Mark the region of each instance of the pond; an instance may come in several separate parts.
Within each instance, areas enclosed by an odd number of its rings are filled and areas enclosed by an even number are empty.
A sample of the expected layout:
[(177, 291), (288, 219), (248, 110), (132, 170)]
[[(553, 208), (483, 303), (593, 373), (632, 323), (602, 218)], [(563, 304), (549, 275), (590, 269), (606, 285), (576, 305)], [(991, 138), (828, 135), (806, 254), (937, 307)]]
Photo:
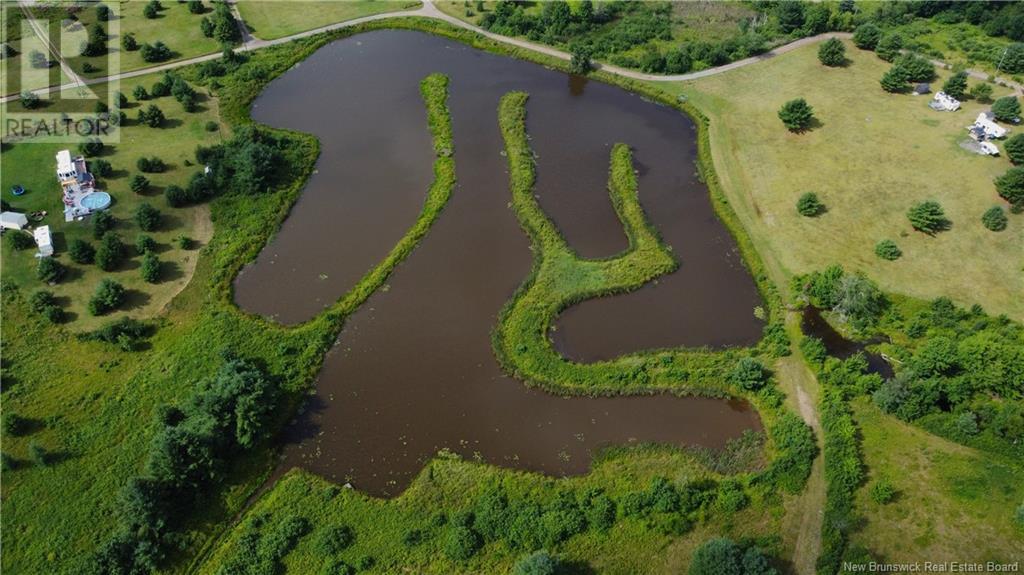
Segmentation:
[(235, 281), (236, 303), (287, 325), (307, 320), (340, 297), (389, 251), (415, 221), (432, 178), (432, 150), (418, 81), (434, 71), (448, 74), (458, 183), (449, 204), (419, 246), (376, 294), (351, 316), (317, 378), (316, 391), (297, 422), (288, 428), (282, 470), (297, 465), (376, 495), (400, 493), (429, 457), (444, 448), (491, 463), (559, 475), (585, 473), (595, 450), (604, 446), (644, 442), (720, 447), (748, 429), (761, 429), (757, 414), (744, 402), (662, 395), (607, 398), (563, 398), (538, 391), (504, 375), (494, 359), (489, 337), (499, 311), (530, 271), (529, 243), (511, 210), (507, 168), (496, 115), (500, 96), (515, 89), (530, 92), (527, 126), (538, 160), (537, 195), (574, 249), (585, 257), (605, 257), (623, 250), (628, 244), (606, 191), (611, 145), (623, 141), (634, 148), (641, 200), (649, 216), (681, 261), (679, 271), (633, 293), (585, 303), (566, 311), (558, 324), (556, 346), (572, 358), (608, 357), (652, 347), (746, 345), (757, 340), (762, 326), (752, 313), (761, 300), (738, 255), (734, 241), (714, 215), (704, 186), (695, 178), (695, 130), (687, 117), (620, 89), (472, 49), (456, 42), (413, 31), (376, 31), (333, 42), (272, 83), (253, 105), (253, 117), (261, 123), (316, 134), (323, 147), (315, 172), (281, 230)]
[(859, 353), (863, 354), (868, 364), (868, 373), (876, 373), (885, 379), (893, 378), (894, 374), (893, 368), (881, 354), (868, 350), (869, 346), (884, 342), (885, 338), (880, 337), (861, 342), (848, 339), (836, 330), (823, 316), (820, 309), (808, 305), (803, 311), (801, 322), (801, 329), (806, 335), (815, 337), (821, 340), (828, 355), (841, 359), (847, 359)]

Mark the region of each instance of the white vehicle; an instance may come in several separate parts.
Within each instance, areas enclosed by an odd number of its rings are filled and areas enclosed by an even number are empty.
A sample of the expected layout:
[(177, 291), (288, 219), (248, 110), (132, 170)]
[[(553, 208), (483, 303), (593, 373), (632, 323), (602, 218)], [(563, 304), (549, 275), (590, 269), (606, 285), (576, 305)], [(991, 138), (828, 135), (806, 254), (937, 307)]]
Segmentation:
[(959, 100), (950, 96), (944, 92), (940, 91), (935, 94), (932, 101), (928, 104), (931, 108), (937, 111), (955, 111), (959, 110), (961, 105)]
[(990, 142), (984, 141), (986, 142), (980, 142), (980, 149), (986, 154), (992, 156), (998, 156), (999, 152), (998, 148)]

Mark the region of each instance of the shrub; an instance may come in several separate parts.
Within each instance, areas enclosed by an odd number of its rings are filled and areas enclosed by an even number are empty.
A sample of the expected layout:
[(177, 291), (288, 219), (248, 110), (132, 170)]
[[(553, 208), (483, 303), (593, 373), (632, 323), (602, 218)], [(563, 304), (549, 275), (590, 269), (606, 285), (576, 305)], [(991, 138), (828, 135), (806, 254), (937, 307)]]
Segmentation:
[(40, 103), (40, 99), (39, 96), (32, 92), (28, 91), (23, 91), (20, 95), (20, 102), (22, 106), (26, 109), (34, 109), (38, 107)]
[(893, 261), (901, 257), (902, 252), (895, 242), (888, 239), (878, 241), (874, 250), (877, 257), (890, 261)]
[(122, 37), (121, 44), (122, 48), (127, 52), (133, 51), (137, 50), (139, 46), (137, 41), (133, 33), (125, 33)]
[(144, 110), (140, 110), (138, 114), (138, 121), (141, 123), (153, 128), (157, 128), (162, 126), (166, 119), (161, 109), (152, 103)]
[(1007, 217), (1003, 209), (998, 206), (994, 206), (986, 211), (982, 217), (982, 223), (989, 231), (1002, 231), (1007, 227), (1008, 221)]
[(877, 55), (885, 61), (892, 62), (898, 57), (903, 46), (903, 41), (901, 35), (894, 33), (890, 33), (882, 37), (878, 42), (875, 50)]
[(1021, 110), (1019, 102), (1015, 96), (1008, 96), (997, 99), (992, 105), (991, 110), (997, 120), (1007, 122), (1011, 122), (1020, 116)]
[(147, 3), (143, 10), (143, 15), (148, 19), (154, 19), (158, 17), (161, 6), (159, 0), (152, 0)]
[(868, 22), (857, 27), (854, 32), (853, 39), (854, 44), (859, 48), (867, 50), (874, 50), (878, 44), (882, 36), (882, 30), (872, 23)]
[(777, 113), (784, 125), (792, 132), (799, 132), (804, 131), (810, 128), (814, 120), (813, 109), (803, 98), (787, 101)]
[(91, 170), (93, 174), (99, 177), (108, 177), (112, 174), (113, 170), (111, 165), (107, 160), (97, 159), (91, 162)]
[(886, 92), (893, 93), (901, 93), (906, 91), (908, 87), (908, 79), (905, 71), (897, 66), (893, 66), (884, 74), (880, 80), (880, 85)]
[(1005, 152), (1012, 163), (1016, 165), (1024, 164), (1024, 134), (1017, 134), (1007, 139), (1004, 145)]
[(104, 271), (114, 271), (121, 263), (125, 253), (124, 245), (118, 235), (113, 233), (109, 233), (104, 235), (101, 241), (100, 246), (95, 255), (95, 262), (98, 267)]
[(42, 311), (42, 315), (52, 324), (57, 324), (62, 323), (65, 319), (65, 313), (63, 309), (55, 304), (47, 307)]
[(336, 525), (325, 528), (320, 534), (316, 541), (316, 549), (319, 555), (335, 555), (340, 553), (353, 544), (355, 537), (354, 533), (350, 527), (343, 525)]
[(887, 504), (891, 502), (895, 499), (897, 492), (895, 488), (887, 478), (882, 477), (871, 486), (870, 493), (871, 499), (878, 504)]
[(951, 76), (943, 85), (943, 91), (947, 94), (957, 99), (963, 100), (967, 93), (967, 72), (961, 71)]
[(208, 38), (212, 38), (215, 30), (215, 26), (212, 20), (208, 17), (203, 17), (200, 22), (200, 27), (202, 32), (204, 36)]
[(166, 171), (166, 164), (158, 157), (155, 156), (151, 157), (141, 157), (136, 161), (136, 166), (139, 171), (146, 173), (160, 173)]
[(87, 336), (88, 338), (116, 345), (123, 351), (135, 351), (138, 347), (138, 343), (149, 335), (151, 331), (150, 326), (132, 318), (124, 317), (105, 324)]
[(129, 186), (132, 191), (137, 194), (143, 194), (149, 187), (150, 183), (147, 177), (140, 174), (136, 174), (129, 180)]
[(179, 186), (175, 185), (169, 185), (165, 190), (164, 194), (166, 200), (171, 207), (181, 207), (189, 204), (189, 197), (185, 190)]
[(88, 303), (88, 309), (90, 313), (95, 316), (103, 315), (115, 309), (123, 303), (125, 296), (125, 289), (121, 284), (108, 278), (102, 279), (93, 296)]
[(205, 125), (205, 130), (209, 132), (214, 132), (218, 130), (219, 129), (219, 125), (214, 121), (208, 121)]
[(1001, 176), (995, 180), (995, 184), (998, 194), (1013, 205), (1024, 205), (1024, 166), (1011, 168)]
[(57, 324), (63, 322), (65, 315), (63, 309), (58, 306), (55, 298), (52, 292), (41, 290), (34, 293), (31, 297), (29, 303), (32, 311), (42, 316), (52, 323)]
[(713, 538), (704, 543), (693, 553), (688, 575), (766, 575), (778, 573), (770, 566), (768, 559), (758, 548), (751, 546), (745, 549), (730, 539), (726, 538)]
[(971, 436), (976, 435), (979, 431), (977, 416), (969, 410), (958, 415), (954, 423), (957, 434), (961, 436)]
[(202, 14), (206, 11), (201, 0), (188, 0), (188, 7), (189, 11), (193, 14)]
[(160, 261), (156, 254), (151, 251), (144, 253), (140, 268), (141, 277), (148, 283), (157, 283), (160, 278)]
[(138, 101), (144, 101), (149, 99), (149, 95), (147, 91), (143, 85), (139, 85), (134, 88), (133, 93), (133, 97)]
[(59, 261), (52, 257), (44, 257), (39, 260), (36, 271), (38, 279), (46, 283), (51, 284), (59, 283), (66, 273), (66, 269)]
[(169, 83), (165, 80), (161, 80), (153, 84), (151, 88), (149, 93), (152, 98), (161, 98), (171, 94), (171, 87)]
[(570, 47), (571, 60), (570, 63), (570, 72), (579, 75), (585, 75), (590, 72), (592, 67), (591, 62), (591, 54), (589, 49), (584, 45), (576, 44)]
[(143, 44), (141, 47), (141, 51), (142, 59), (148, 63), (155, 63), (164, 61), (170, 59), (173, 55), (170, 49), (161, 41), (158, 41), (153, 44)]
[(972, 86), (969, 92), (970, 96), (983, 103), (991, 102), (991, 98), (993, 93), (993, 88), (990, 84), (982, 82)]
[(827, 66), (834, 67), (841, 66), (846, 62), (845, 51), (845, 46), (842, 41), (837, 38), (830, 38), (819, 45), (818, 57), (820, 62)]
[(29, 305), (31, 310), (36, 313), (40, 313), (47, 307), (55, 304), (56, 301), (53, 293), (46, 290), (38, 290), (32, 294), (29, 300)]
[(136, 223), (141, 230), (148, 232), (155, 231), (160, 225), (161, 219), (161, 215), (159, 211), (148, 203), (144, 203), (139, 205), (135, 212), (134, 218)]
[(821, 339), (811, 336), (804, 336), (800, 343), (800, 349), (807, 361), (819, 365), (824, 361), (827, 356), (827, 350)]
[(554, 575), (558, 572), (560, 565), (558, 560), (545, 550), (539, 550), (530, 554), (520, 557), (516, 562), (513, 568), (513, 575)]
[(471, 527), (464, 525), (455, 525), (450, 528), (444, 543), (444, 552), (451, 559), (457, 561), (465, 561), (474, 556), (482, 545), (482, 541), (479, 535)]
[(928, 234), (932, 234), (949, 228), (950, 222), (946, 218), (943, 210), (939, 203), (934, 201), (929, 200), (915, 204), (907, 211), (907, 216), (911, 224), (914, 229)]
[(150, 252), (155, 252), (157, 247), (157, 243), (150, 235), (140, 234), (137, 238), (135, 245), (136, 251), (141, 254), (144, 254)]
[(19, 251), (28, 249), (34, 246), (35, 244), (33, 237), (27, 233), (17, 230), (11, 230), (7, 232), (8, 240), (7, 240), (13, 249)]
[(754, 358), (748, 357), (742, 357), (736, 363), (727, 376), (727, 381), (731, 384), (748, 391), (755, 391), (763, 387), (767, 382), (770, 375), (768, 371), (760, 361)]
[(843, 318), (849, 320), (856, 329), (861, 330), (875, 323), (886, 305), (886, 301), (884, 296), (873, 282), (861, 274), (848, 274), (843, 276), (839, 282), (835, 297), (836, 301), (834, 309)]
[(109, 231), (114, 228), (116, 223), (112, 215), (106, 211), (100, 211), (92, 214), (92, 230), (94, 238), (98, 239), (104, 236)]
[(893, 67), (903, 71), (908, 81), (915, 82), (929, 82), (935, 79), (935, 72), (934, 65), (927, 59), (914, 53), (908, 53), (898, 57), (894, 63)]
[(104, 145), (102, 141), (97, 138), (92, 138), (79, 144), (78, 149), (83, 156), (95, 156), (102, 152)]
[(802, 195), (801, 195), (796, 204), (796, 207), (799, 214), (808, 217), (813, 217), (823, 213), (825, 207), (821, 202), (816, 194), (812, 192), (808, 192)]
[(81, 239), (74, 239), (69, 247), (69, 256), (72, 261), (79, 264), (89, 264), (94, 261), (95, 253), (95, 248), (88, 242)]

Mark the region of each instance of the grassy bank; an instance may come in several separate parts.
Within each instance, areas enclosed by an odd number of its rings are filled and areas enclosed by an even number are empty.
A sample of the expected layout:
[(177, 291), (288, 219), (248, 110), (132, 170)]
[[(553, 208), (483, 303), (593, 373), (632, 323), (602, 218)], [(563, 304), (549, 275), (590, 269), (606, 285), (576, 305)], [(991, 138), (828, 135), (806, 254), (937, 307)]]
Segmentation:
[[(802, 48), (762, 63), (664, 89), (685, 97), (710, 117), (711, 157), (742, 225), (758, 245), (778, 284), (786, 274), (803, 273), (838, 261), (877, 280), (884, 290), (929, 299), (947, 294), (966, 307), (978, 302), (991, 312), (1006, 313), (1017, 319), (1024, 317), (1024, 303), (1018, 295), (1024, 290), (1020, 244), (1024, 244), (1024, 222), (1012, 215), (1007, 231), (992, 233), (981, 224), (981, 213), (1000, 202), (991, 180), (1010, 167), (1007, 159), (979, 156), (958, 147), (967, 134), (963, 127), (988, 106), (969, 100), (958, 113), (939, 113), (927, 108), (927, 98), (887, 94), (877, 82), (889, 66), (875, 55), (847, 45), (848, 65), (830, 69), (818, 63), (815, 47)], [(951, 230), (931, 236), (912, 231), (904, 213), (913, 203), (929, 199), (938, 200), (953, 223)], [(803, 135), (786, 131), (776, 114), (783, 101), (805, 97), (821, 124)], [(828, 210), (814, 219), (800, 216), (795, 208), (796, 199), (805, 192), (817, 192)], [(893, 263), (875, 256), (874, 245), (883, 238), (896, 241), (904, 255)], [(937, 269), (942, 271), (943, 282), (931, 281)]]

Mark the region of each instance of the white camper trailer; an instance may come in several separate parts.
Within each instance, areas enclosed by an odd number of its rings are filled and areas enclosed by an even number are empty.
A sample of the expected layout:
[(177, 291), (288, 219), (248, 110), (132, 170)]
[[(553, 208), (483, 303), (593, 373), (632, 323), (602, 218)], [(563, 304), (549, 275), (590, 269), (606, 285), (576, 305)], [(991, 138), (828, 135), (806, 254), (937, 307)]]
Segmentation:
[(51, 235), (49, 225), (45, 225), (34, 229), (33, 234), (36, 243), (39, 250), (36, 256), (40, 258), (45, 257), (53, 256), (53, 248)]

